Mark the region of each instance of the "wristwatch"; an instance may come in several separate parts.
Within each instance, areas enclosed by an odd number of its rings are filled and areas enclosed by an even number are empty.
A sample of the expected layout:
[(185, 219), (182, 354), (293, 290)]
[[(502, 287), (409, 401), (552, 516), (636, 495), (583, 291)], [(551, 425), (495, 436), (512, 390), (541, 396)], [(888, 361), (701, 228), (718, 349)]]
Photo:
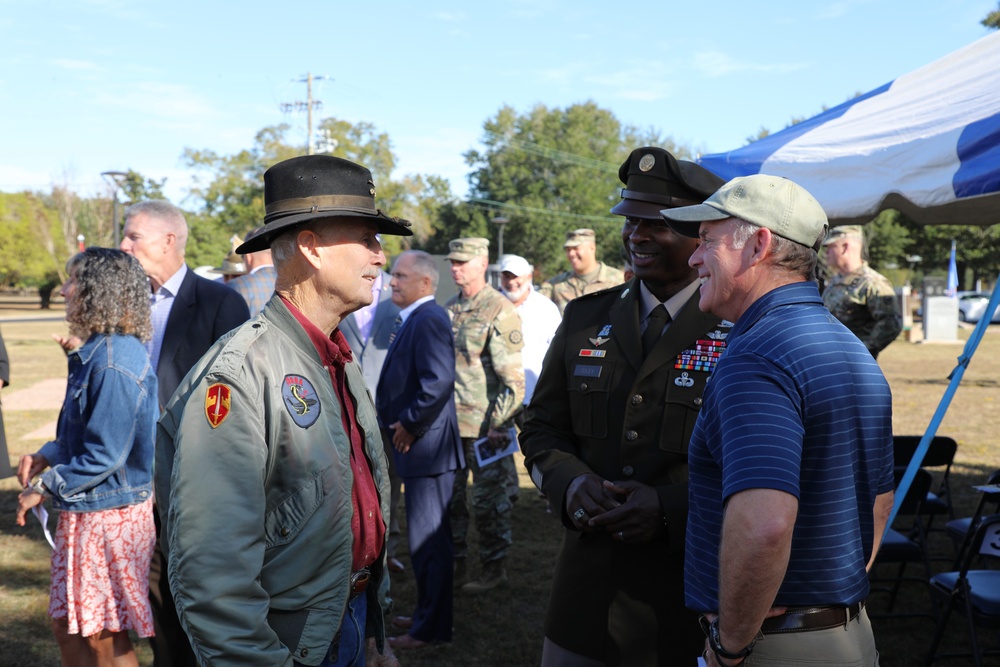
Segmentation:
[(745, 647), (741, 650), (736, 652), (728, 651), (724, 649), (721, 643), (719, 627), (719, 617), (716, 617), (709, 625), (708, 639), (710, 648), (719, 657), (729, 660), (742, 660), (751, 654), (755, 645), (756, 637)]

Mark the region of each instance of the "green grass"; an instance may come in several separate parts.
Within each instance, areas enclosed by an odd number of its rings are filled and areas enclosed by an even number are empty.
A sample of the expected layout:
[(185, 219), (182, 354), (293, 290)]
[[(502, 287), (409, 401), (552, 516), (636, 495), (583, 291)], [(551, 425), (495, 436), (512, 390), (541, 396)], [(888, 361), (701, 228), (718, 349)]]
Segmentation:
[[(514, 509), (514, 544), (507, 564), (511, 585), (473, 598), (456, 593), (454, 643), (399, 656), (404, 667), (451, 665), (513, 666), (539, 664), (548, 591), (562, 530), (522, 473), (522, 494)], [(11, 478), (0, 483), (0, 665), (58, 666), (58, 652), (48, 627), (47, 610), (49, 550), (36, 521), (21, 529), (13, 523), (17, 484)], [(951, 480), (961, 515), (971, 513), (978, 497), (971, 487), (1000, 465), (997, 437), (1000, 430), (998, 379), (1000, 375), (1000, 327), (992, 327), (970, 365), (939, 433), (957, 438), (959, 449)], [(962, 345), (912, 344), (899, 340), (879, 356), (894, 393), (894, 429), (901, 434), (923, 434), (944, 392)], [(48, 335), (65, 330), (65, 324), (50, 322), (30, 324), (1, 324), (10, 356), (15, 385), (3, 391), (25, 388), (42, 379), (64, 377), (65, 357)], [(907, 667), (922, 664), (935, 625), (927, 619), (908, 620), (874, 620), (882, 667)], [(11, 458), (35, 451), (41, 442), (22, 439), (24, 435), (57, 418), (56, 409), (4, 412)], [(392, 580), (396, 614), (410, 614), (415, 600), (415, 588), (410, 568)], [(929, 609), (928, 593), (917, 585), (906, 585), (898, 605), (905, 609)], [(962, 650), (969, 645), (962, 618), (955, 615), (949, 628), (946, 648)], [(952, 550), (945, 538), (936, 533), (932, 538), (936, 553), (946, 557)], [(138, 642), (141, 665), (151, 665), (151, 655), (145, 642)], [(875, 595), (868, 604), (877, 613), (885, 601)], [(980, 637), (995, 641), (995, 633), (981, 631)], [(987, 664), (1000, 666), (1000, 660), (992, 659)]]

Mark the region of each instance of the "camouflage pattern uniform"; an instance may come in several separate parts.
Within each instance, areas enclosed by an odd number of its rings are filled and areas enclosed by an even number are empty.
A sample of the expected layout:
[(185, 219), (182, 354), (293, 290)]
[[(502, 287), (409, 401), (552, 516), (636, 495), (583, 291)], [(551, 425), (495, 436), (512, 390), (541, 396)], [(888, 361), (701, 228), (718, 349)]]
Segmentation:
[(456, 409), (468, 468), (458, 471), (451, 507), (451, 522), (456, 558), (466, 558), (468, 551), (467, 539), (469, 513), (466, 502), (466, 490), (470, 468), (473, 476), (472, 505), (479, 537), (480, 562), (484, 564), (504, 559), (512, 539), (511, 516), (512, 506), (505, 487), (506, 476), (514, 466), (513, 457), (508, 456), (479, 469), (471, 442), (487, 435), (489, 429), (504, 430), (512, 425), (512, 418), (524, 401), (524, 377), (521, 358), (522, 339), (520, 318), (511, 302), (493, 287), (487, 285), (473, 297), (465, 299), (460, 292), (445, 304), (452, 322), (456, 352)]
[(600, 262), (597, 270), (585, 276), (580, 276), (571, 270), (557, 275), (541, 285), (538, 292), (553, 301), (559, 308), (562, 315), (568, 302), (580, 296), (593, 293), (619, 285), (624, 282), (624, 272)]
[(864, 343), (874, 357), (897, 337), (902, 329), (902, 314), (891, 282), (864, 262), (857, 270), (845, 275), (835, 275), (825, 287), (822, 297), (827, 308)]

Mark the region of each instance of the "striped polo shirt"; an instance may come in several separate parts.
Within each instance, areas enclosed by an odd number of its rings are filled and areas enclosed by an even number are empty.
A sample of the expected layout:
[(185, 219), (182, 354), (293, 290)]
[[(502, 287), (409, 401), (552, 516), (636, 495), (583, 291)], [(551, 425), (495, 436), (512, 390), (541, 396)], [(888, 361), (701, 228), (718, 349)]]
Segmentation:
[(788, 568), (774, 604), (788, 606), (850, 604), (866, 598), (869, 588), (865, 567), (872, 550), (874, 529), (873, 509), (875, 497), (894, 488), (890, 389), (878, 365), (862, 343), (825, 308), (815, 282), (801, 282), (776, 288), (759, 299), (739, 318), (728, 337), (726, 349), (708, 385), (689, 449), (690, 477), (685, 572), (686, 605), (699, 612), (718, 611), (718, 557), (724, 504), (730, 496), (747, 489), (774, 489), (794, 495), (799, 503)]

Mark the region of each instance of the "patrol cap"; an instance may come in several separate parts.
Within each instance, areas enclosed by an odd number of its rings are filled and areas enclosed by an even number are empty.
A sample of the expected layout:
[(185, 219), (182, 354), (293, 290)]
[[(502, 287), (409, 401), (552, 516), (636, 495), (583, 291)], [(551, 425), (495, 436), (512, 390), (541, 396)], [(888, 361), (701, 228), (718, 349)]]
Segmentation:
[(477, 256), (488, 256), (489, 240), (485, 238), (473, 237), (456, 239), (449, 242), (449, 253), (445, 259), (466, 262)]
[(521, 256), (509, 254), (505, 254), (501, 259), (499, 265), (499, 271), (502, 273), (508, 272), (518, 277), (528, 275), (533, 272), (533, 268), (527, 260)]
[(663, 148), (655, 147), (643, 147), (633, 150), (619, 170), (619, 178), (625, 186), (621, 193), (622, 200), (609, 211), (618, 215), (650, 219), (661, 218), (659, 211), (664, 208), (686, 206), (702, 202), (724, 184), (724, 180), (698, 164), (685, 160), (679, 160)]
[(221, 266), (210, 270), (211, 273), (234, 276), (246, 274), (247, 272), (246, 266), (241, 255), (235, 252), (231, 252), (224, 260)]
[(858, 225), (847, 225), (832, 228), (823, 243), (824, 247), (836, 241), (849, 238), (856, 238), (863, 241), (864, 237), (863, 227)]
[(596, 235), (593, 229), (581, 228), (566, 233), (566, 240), (563, 246), (565, 248), (576, 247), (586, 242), (596, 243)]
[(819, 249), (828, 228), (828, 222), (825, 212), (809, 192), (789, 179), (765, 174), (756, 174), (749, 176), (735, 178), (728, 182), (702, 204), (672, 209), (665, 209), (660, 212), (675, 231), (685, 236), (697, 238), (701, 222), (722, 220), (733, 217), (767, 228), (780, 236), (815, 250)]

